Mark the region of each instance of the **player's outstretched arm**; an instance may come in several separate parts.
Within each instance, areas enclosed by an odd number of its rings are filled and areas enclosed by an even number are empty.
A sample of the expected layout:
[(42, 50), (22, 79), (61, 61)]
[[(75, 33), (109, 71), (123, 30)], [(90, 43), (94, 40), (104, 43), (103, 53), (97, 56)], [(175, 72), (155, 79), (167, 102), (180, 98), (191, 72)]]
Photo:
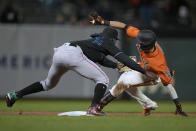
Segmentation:
[(104, 25), (116, 28), (125, 30), (128, 37), (137, 37), (139, 32), (139, 29), (133, 26), (129, 26), (126, 24), (122, 22), (118, 21), (110, 21), (106, 20), (100, 16), (97, 12), (94, 12), (89, 15), (90, 19), (90, 22), (95, 25)]
[(108, 21), (109, 25), (109, 26), (120, 29), (124, 29), (126, 26), (126, 24), (122, 22), (116, 21)]
[(105, 67), (116, 69), (120, 71), (124, 66), (125, 65), (119, 62), (117, 62), (117, 63), (112, 61), (109, 59), (105, 57), (104, 57), (102, 61), (99, 62), (99, 64)]
[(97, 25), (97, 24), (101, 25), (105, 25), (120, 29), (124, 29), (126, 26), (126, 24), (122, 22), (118, 21), (110, 21), (106, 20), (100, 16), (97, 12), (94, 12), (89, 15), (90, 19), (90, 22), (93, 24)]
[(157, 75), (152, 72), (147, 71), (144, 69), (138, 64), (128, 56), (122, 52), (118, 54), (115, 56), (115, 58), (126, 66), (143, 74), (150, 78), (152, 80), (157, 80), (158, 79)]
[(118, 61), (122, 63), (126, 66), (141, 73), (146, 75), (146, 73), (147, 73), (145, 69), (143, 69), (140, 65), (130, 58), (128, 57), (130, 56), (128, 56), (122, 52), (121, 52), (116, 55), (115, 56), (115, 57)]

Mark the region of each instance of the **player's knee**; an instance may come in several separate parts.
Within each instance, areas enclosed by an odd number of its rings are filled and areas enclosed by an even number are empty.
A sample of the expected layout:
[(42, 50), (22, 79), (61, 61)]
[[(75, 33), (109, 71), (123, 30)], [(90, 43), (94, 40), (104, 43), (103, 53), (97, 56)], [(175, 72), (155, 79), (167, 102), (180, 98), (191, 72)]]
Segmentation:
[(46, 80), (44, 80), (40, 82), (42, 85), (44, 90), (47, 91), (55, 87), (57, 85), (53, 83)]
[(124, 90), (128, 88), (130, 86), (127, 84), (123, 82), (125, 81), (120, 81), (117, 85), (118, 88)]
[(118, 96), (125, 90), (129, 87), (127, 84), (123, 83), (123, 81), (120, 82), (110, 90), (111, 94), (116, 97)]

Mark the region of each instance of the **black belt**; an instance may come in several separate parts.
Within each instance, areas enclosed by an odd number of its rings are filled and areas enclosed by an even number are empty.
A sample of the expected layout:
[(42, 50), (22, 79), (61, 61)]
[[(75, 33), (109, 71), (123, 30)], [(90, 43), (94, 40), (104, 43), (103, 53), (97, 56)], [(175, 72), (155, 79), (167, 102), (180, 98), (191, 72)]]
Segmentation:
[(68, 45), (72, 46), (77, 47), (77, 44), (75, 43), (71, 43)]

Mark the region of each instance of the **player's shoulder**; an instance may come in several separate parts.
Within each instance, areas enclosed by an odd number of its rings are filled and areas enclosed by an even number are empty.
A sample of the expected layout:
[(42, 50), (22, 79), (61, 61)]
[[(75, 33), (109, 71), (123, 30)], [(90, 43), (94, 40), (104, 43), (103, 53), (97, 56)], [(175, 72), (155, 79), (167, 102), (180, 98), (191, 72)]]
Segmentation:
[(164, 52), (162, 48), (158, 43), (157, 41), (156, 44), (155, 44), (157, 49), (159, 49), (164, 55)]
[(110, 44), (115, 45), (115, 41), (108, 37), (104, 37), (104, 39), (103, 39), (105, 44), (109, 44), (112, 45)]

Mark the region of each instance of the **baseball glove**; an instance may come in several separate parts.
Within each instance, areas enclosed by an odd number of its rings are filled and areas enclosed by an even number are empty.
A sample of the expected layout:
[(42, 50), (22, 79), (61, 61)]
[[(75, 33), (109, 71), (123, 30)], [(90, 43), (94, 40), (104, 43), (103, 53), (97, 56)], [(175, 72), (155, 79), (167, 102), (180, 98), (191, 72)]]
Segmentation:
[(120, 71), (124, 66), (124, 64), (120, 62), (118, 62), (117, 65), (117, 69)]
[(95, 25), (99, 25), (104, 24), (104, 19), (96, 12), (92, 12), (91, 14), (90, 12), (89, 18), (90, 18), (89, 22)]
[[(120, 72), (127, 72), (133, 70), (129, 68), (130, 67), (124, 66), (120, 68), (119, 71)], [(136, 62), (137, 62), (136, 56), (129, 56), (130, 58)]]
[(130, 67), (125, 66), (123, 67), (118, 71), (121, 72), (127, 72), (133, 69), (128, 68)]

